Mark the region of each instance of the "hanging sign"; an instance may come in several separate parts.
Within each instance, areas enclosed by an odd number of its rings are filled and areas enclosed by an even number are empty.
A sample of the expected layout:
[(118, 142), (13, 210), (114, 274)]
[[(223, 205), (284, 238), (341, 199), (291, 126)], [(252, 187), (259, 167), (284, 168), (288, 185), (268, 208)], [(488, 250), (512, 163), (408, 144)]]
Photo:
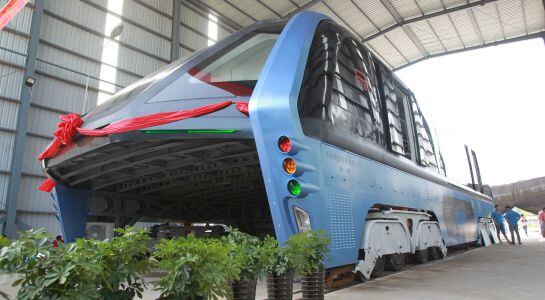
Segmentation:
[(359, 69), (358, 68), (354, 68), (354, 72), (355, 80), (356, 84), (362, 89), (366, 91), (368, 91), (369, 90), (369, 86), (367, 78), (363, 72)]

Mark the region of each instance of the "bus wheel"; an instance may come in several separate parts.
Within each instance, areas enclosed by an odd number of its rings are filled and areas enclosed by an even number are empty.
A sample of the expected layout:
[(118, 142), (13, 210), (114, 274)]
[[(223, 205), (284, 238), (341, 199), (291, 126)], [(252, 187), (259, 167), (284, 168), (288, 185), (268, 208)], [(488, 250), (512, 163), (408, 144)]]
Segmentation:
[(445, 255), (444, 255), (440, 248), (435, 246), (430, 248), (430, 256), (432, 260), (441, 259), (443, 259), (447, 256)]
[(436, 247), (431, 247), (430, 250), (430, 257), (432, 260), (436, 260), (439, 259), (439, 254), (440, 250)]
[(371, 274), (371, 278), (372, 276), (374, 278), (379, 276), (384, 272), (385, 268), (385, 257), (383, 256), (379, 256), (381, 257), (378, 257), (375, 263), (375, 265)]
[(386, 264), (387, 270), (397, 271), (401, 271), (403, 269), (405, 262), (405, 256), (404, 252), (399, 254), (392, 254), (388, 255), (388, 259), (386, 260)]
[(359, 271), (356, 271), (354, 274), (354, 280), (359, 282), (363, 282), (367, 281), (367, 280), (363, 274)]
[(428, 260), (428, 249), (426, 248), (427, 249), (417, 250), (415, 252), (415, 260), (420, 264), (426, 263)]

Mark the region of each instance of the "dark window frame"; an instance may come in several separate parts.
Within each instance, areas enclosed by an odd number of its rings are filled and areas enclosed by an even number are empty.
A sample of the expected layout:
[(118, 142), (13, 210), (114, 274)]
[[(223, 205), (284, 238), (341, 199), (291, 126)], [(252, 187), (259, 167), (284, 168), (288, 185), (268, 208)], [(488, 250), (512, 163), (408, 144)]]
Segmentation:
[[(430, 129), (425, 117), (422, 112), (419, 104), (414, 95), (411, 93), (410, 101), (409, 106), (410, 104), (411, 113), (413, 121), (413, 126), (415, 138), (415, 147), (417, 156), (417, 160), (418, 164), (424, 167), (446, 176), (446, 172), (444, 167), (444, 163), (438, 161), (443, 158), (441, 154), (435, 147), (433, 137)], [(422, 150), (426, 151), (425, 146), (421, 145), (420, 139), (418, 135), (420, 130), (425, 130), (433, 158), (433, 164), (430, 164), (427, 159), (422, 157)], [(421, 129), (417, 127), (419, 124), (416, 119), (415, 110), (413, 106), (417, 106), (416, 107), (418, 114), (422, 121)]]
[[(374, 68), (373, 58), (369, 51), (348, 31), (335, 23), (325, 20), (320, 23), (315, 33), (306, 66), (302, 85), (298, 98), (298, 110), (302, 128), (305, 135), (319, 139), (332, 145), (347, 149), (352, 149), (358, 146), (348, 140), (356, 138), (355, 144), (361, 143), (370, 143), (385, 148), (380, 102), (379, 88)], [(323, 84), (314, 90), (310, 83), (311, 78), (319, 82), (324, 79)], [(339, 122), (335, 123), (335, 113), (347, 114)], [(325, 66), (325, 61), (331, 64), (328, 68), (319, 69), (320, 63)], [(313, 101), (308, 99), (322, 99), (322, 101)], [(319, 96), (313, 95), (317, 91)]]
[[(398, 80), (391, 70), (387, 68), (384, 64), (380, 63), (376, 71), (376, 77), (378, 78), (380, 89), (380, 98), (386, 144), (389, 151), (407, 159), (415, 161), (415, 149), (413, 123), (409, 100), (411, 96), (411, 92)], [(401, 137), (403, 145), (394, 142), (391, 131), (391, 126), (398, 129), (390, 118), (390, 114), (399, 115), (398, 120), (400, 124), (399, 133)], [(389, 101), (386, 93), (399, 93), (404, 97), (399, 101), (396, 94), (395, 104), (398, 111), (397, 113), (388, 107), (388, 103), (393, 103), (393, 101)], [(401, 101), (402, 107), (399, 106)], [(385, 80), (389, 80), (388, 84)]]

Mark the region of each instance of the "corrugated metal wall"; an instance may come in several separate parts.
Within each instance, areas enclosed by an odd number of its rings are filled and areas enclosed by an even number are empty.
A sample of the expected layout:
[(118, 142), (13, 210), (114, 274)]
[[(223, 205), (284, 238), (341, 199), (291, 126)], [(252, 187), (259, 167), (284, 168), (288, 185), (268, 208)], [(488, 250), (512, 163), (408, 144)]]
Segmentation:
[[(31, 227), (42, 227), (53, 233), (59, 232), (49, 195), (36, 189), (44, 177), (36, 157), (48, 143), (60, 115), (71, 112), (82, 113), (86, 82), (89, 75), (89, 84), (86, 103), (87, 111), (96, 104), (99, 92), (111, 94), (104, 86), (108, 86), (117, 91), (168, 63), (170, 58), (173, 0), (46, 0), (41, 29), (36, 68), (36, 83), (33, 88), (26, 143), (23, 162), (23, 174), (18, 203), (18, 220)], [(34, 1), (31, 1), (0, 33), (0, 76), (14, 72), (0, 79), (0, 211), (5, 208), (6, 196), (16, 124), (17, 111), (20, 95)], [(182, 1), (179, 45), (181, 57), (207, 46), (208, 12), (202, 11)], [(121, 19), (123, 30), (118, 41), (110, 41), (119, 45), (117, 65), (115, 82), (104, 82), (100, 85), (101, 60), (104, 40), (108, 34), (104, 32), (107, 13)], [(108, 10), (108, 1), (123, 1), (122, 14), (117, 14)], [(218, 39), (222, 39), (234, 31), (222, 23), (218, 30)], [(8, 1), (0, 0), (0, 7)]]

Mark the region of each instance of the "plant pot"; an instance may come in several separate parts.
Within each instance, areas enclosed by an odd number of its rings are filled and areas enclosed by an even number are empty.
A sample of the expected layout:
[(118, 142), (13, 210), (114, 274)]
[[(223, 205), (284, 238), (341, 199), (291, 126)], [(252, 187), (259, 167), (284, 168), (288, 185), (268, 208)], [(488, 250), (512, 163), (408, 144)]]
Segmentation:
[(232, 299), (235, 300), (253, 300), (255, 299), (256, 291), (256, 280), (241, 280), (239, 281), (233, 281), (231, 284), (232, 293), (233, 297)]
[(325, 272), (322, 268), (322, 270), (310, 273), (306, 275), (301, 278), (302, 289), (302, 293), (303, 299), (324, 299), (325, 283)]
[(269, 300), (291, 300), (293, 296), (293, 271), (289, 271), (282, 274), (269, 273), (267, 277), (267, 294)]
[[(171, 297), (159, 297), (161, 298), (157, 298), (157, 300), (174, 300), (177, 298)], [(206, 298), (204, 297), (193, 297), (195, 298), (191, 298), (191, 300), (206, 300)]]

